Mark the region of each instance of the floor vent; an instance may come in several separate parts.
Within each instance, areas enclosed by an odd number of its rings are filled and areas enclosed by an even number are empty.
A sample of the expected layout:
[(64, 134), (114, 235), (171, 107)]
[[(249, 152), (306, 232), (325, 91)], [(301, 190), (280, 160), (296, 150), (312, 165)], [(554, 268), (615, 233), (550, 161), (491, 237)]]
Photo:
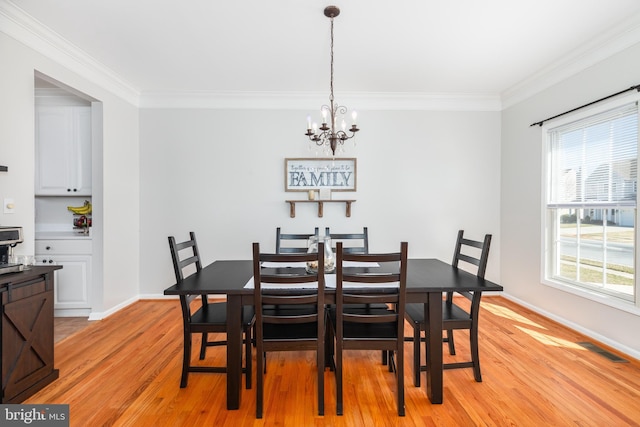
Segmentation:
[(627, 363), (628, 361), (602, 348), (601, 348), (590, 342), (578, 342), (578, 344), (587, 349), (603, 356), (613, 362), (620, 363)]

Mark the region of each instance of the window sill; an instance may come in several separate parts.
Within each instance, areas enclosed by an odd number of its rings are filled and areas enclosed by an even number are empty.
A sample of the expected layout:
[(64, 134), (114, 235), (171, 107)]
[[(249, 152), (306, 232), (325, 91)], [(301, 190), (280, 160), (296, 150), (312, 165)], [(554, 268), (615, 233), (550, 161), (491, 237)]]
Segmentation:
[(541, 282), (544, 285), (572, 294), (619, 310), (627, 312), (634, 315), (640, 316), (640, 307), (637, 307), (632, 301), (626, 300), (613, 296), (603, 294), (583, 288), (560, 282), (553, 281), (548, 279), (542, 279)]

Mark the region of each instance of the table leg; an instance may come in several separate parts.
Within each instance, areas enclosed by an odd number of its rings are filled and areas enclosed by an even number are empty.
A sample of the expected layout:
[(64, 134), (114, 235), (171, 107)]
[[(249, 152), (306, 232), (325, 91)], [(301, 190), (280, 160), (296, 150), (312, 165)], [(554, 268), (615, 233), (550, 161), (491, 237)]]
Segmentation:
[(239, 409), (241, 398), (242, 370), (242, 299), (240, 295), (228, 295), (227, 298), (227, 410), (234, 410)]
[(434, 404), (441, 404), (443, 401), (443, 372), (442, 327), (442, 292), (428, 292), (428, 303), (424, 305), (425, 317), (428, 326), (427, 337), (425, 341), (425, 349), (427, 370), (426, 375), (426, 390), (429, 400)]

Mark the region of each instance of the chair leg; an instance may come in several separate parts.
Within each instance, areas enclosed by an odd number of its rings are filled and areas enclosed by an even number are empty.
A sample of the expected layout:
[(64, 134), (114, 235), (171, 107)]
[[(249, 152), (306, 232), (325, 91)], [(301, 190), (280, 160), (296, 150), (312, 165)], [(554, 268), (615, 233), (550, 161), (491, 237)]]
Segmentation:
[(264, 376), (263, 372), (264, 368), (264, 355), (261, 346), (257, 346), (258, 352), (256, 353), (259, 357), (256, 358), (257, 367), (256, 368), (256, 418), (261, 419), (263, 415), (263, 402)]
[(450, 355), (454, 355), (456, 354), (455, 349), (454, 339), (453, 330), (447, 330), (446, 335), (447, 336), (446, 340), (448, 344), (449, 350)]
[(245, 330), (245, 379), (246, 383), (245, 385), (246, 389), (251, 389), (252, 385), (252, 328), (248, 326)]
[(325, 349), (324, 347), (325, 354), (325, 358), (324, 362), (325, 364), (325, 368), (328, 367), (332, 371), (336, 368), (333, 362), (334, 350), (334, 337), (332, 327), (329, 322), (330, 322), (328, 316), (326, 320), (327, 322), (325, 341)]
[(393, 351), (388, 351), (388, 371), (391, 372), (397, 372), (396, 369), (396, 363), (395, 356)]
[(405, 416), (405, 408), (404, 385), (404, 352), (401, 348), (400, 350), (396, 352), (396, 361), (395, 366), (397, 386), (397, 394), (398, 416)]
[(420, 363), (420, 353), (421, 339), (420, 324), (414, 324), (413, 327), (414, 330), (413, 343), (414, 350), (413, 355), (413, 362), (414, 384), (415, 387), (420, 387), (421, 374)]
[(202, 338), (200, 352), (199, 358), (200, 360), (204, 360), (206, 353), (207, 344), (208, 340), (208, 334), (205, 332), (202, 333)]
[(324, 350), (325, 352), (324, 344), (319, 345), (320, 348), (317, 349), (317, 392), (318, 415), (323, 417), (324, 413), (324, 379), (325, 355)]
[(386, 351), (382, 351), (381, 360), (382, 365), (387, 365), (388, 361), (388, 352)]
[(342, 378), (343, 374), (342, 369), (343, 369), (342, 356), (342, 349), (341, 344), (338, 343), (336, 347), (336, 366), (335, 370), (336, 382), (336, 414), (340, 416), (343, 415), (343, 387)]
[(185, 330), (183, 340), (184, 340), (183, 349), (183, 361), (182, 372), (181, 377), (180, 388), (184, 388), (187, 386), (190, 363), (191, 349), (191, 333)]
[(473, 326), (469, 331), (470, 335), (470, 342), (472, 361), (473, 365), (474, 377), (477, 382), (482, 382), (479, 358), (478, 332), (477, 327)]

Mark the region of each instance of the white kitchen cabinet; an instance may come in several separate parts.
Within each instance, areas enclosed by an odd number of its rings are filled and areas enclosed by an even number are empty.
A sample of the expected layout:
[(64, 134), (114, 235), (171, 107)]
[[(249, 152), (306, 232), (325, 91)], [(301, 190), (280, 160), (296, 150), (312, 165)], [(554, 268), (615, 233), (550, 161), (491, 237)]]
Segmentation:
[(54, 304), (54, 312), (56, 317), (86, 316), (90, 315), (90, 308), (89, 292), (90, 288), (92, 259), (91, 250), (91, 240), (73, 240), (35, 240), (36, 265), (60, 265), (64, 268), (55, 271)]
[(90, 196), (92, 175), (91, 166), (91, 106), (36, 106), (36, 154), (35, 195), (64, 196)]

